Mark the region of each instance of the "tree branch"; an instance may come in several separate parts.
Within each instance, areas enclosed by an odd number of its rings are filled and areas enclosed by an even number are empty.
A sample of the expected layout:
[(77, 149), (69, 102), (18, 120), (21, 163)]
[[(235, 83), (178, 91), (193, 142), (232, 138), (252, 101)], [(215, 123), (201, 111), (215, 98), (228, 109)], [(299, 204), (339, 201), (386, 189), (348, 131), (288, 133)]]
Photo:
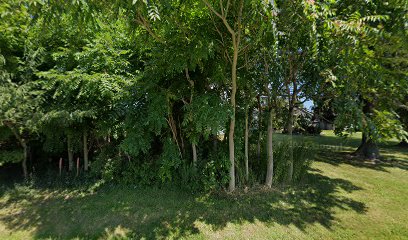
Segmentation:
[[(234, 39), (235, 37), (235, 32), (231, 27), (229, 24), (225, 15), (222, 15), (214, 9), (212, 5), (206, 0), (202, 0), (207, 7), (217, 16), (222, 20), (227, 29), (233, 37)], [(222, 0), (220, 0), (221, 6), (222, 6)], [(222, 8), (222, 12), (224, 12), (224, 9)]]
[(149, 22), (139, 13), (141, 12), (137, 12), (137, 18), (135, 20), (138, 24), (144, 28), (155, 40), (161, 43), (165, 43), (164, 42), (160, 37), (155, 34), (151, 28)]

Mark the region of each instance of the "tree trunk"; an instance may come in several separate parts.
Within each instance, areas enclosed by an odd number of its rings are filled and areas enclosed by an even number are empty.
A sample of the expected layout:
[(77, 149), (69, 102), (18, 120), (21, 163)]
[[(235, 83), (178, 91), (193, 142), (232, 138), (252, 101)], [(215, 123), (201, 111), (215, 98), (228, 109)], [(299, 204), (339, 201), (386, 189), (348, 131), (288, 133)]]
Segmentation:
[(362, 143), (361, 144), (358, 149), (355, 153), (355, 155), (361, 156), (368, 159), (379, 159), (380, 156), (379, 151), (378, 144), (377, 146), (376, 142), (371, 139), (368, 139), (366, 142)]
[(244, 0), (240, 0), (239, 4), (238, 17), (232, 28), (228, 21), (226, 14), (228, 10), (230, 2), (228, 1), (227, 5), (225, 10), (221, 1), (221, 13), (217, 12), (209, 2), (205, 0), (202, 0), (205, 4), (216, 16), (220, 18), (230, 34), (231, 34), (231, 38), (233, 47), (233, 55), (231, 67), (231, 74), (232, 88), (230, 100), (233, 112), (229, 128), (229, 134), (228, 138), (229, 144), (229, 153), (230, 167), (229, 174), (230, 178), (229, 185), (229, 191), (232, 192), (235, 190), (235, 165), (234, 142), (235, 122), (236, 102), (237, 80), (237, 72), (238, 56), (240, 44), (241, 32), (242, 25), (241, 24), (244, 2)]
[(367, 141), (367, 135), (363, 130), (362, 135), (362, 140), (359, 146), (355, 152), (353, 153), (356, 155), (360, 155), (360, 151), (361, 152), (363, 147)]
[(88, 171), (89, 163), (88, 152), (89, 154), (88, 145), (88, 134), (86, 130), (84, 130), (83, 135), (83, 146), (84, 162), (84, 170), (87, 171)]
[(376, 159), (380, 158), (379, 149), (376, 143), (371, 137), (372, 135), (369, 129), (367, 129), (367, 122), (365, 118), (365, 117), (370, 115), (374, 110), (374, 105), (372, 101), (367, 100), (363, 99), (364, 105), (363, 109), (364, 117), (362, 121), (363, 128), (362, 139), (362, 140), (360, 145), (354, 153), (354, 155), (357, 155), (365, 158), (372, 159)]
[(233, 112), (232, 117), (230, 123), (228, 141), (229, 139), (229, 151), (230, 169), (229, 173), (230, 177), (229, 186), (229, 191), (232, 192), (235, 190), (235, 147), (234, 142), (235, 122), (236, 102), (237, 80), (237, 74), (238, 52), (238, 46), (235, 40), (235, 37), (233, 36), (234, 53), (232, 66), (231, 70), (232, 76), (232, 86), (231, 99), (230, 99)]
[(273, 167), (274, 163), (273, 154), (273, 138), (272, 140), (273, 134), (273, 113), (272, 108), (270, 111), (268, 127), (268, 131), (267, 136), (268, 134), (267, 142), (268, 144), (267, 149), (268, 159), (267, 168), (267, 172), (266, 176), (265, 185), (270, 188), (272, 187), (273, 179)]
[(403, 147), (408, 147), (408, 142), (406, 140), (402, 140), (398, 145), (398, 146)]
[(196, 167), (197, 165), (197, 155), (196, 144), (192, 143), (192, 147), (193, 159), (193, 166)]
[(72, 139), (70, 138), (72, 138), (68, 133), (67, 140), (67, 145), (68, 155), (69, 171), (72, 171), (74, 166), (73, 157), (72, 143)]
[(23, 141), (21, 145), (22, 145), (23, 149), (23, 157), (22, 166), (24, 178), (27, 179), (28, 177), (27, 163), (28, 153), (28, 148), (27, 144)]
[(261, 128), (259, 128), (258, 131), (259, 131), (258, 136), (257, 151), (257, 156), (259, 162), (261, 158), (261, 136), (262, 138)]
[(292, 106), (289, 107), (289, 112), (287, 128), (288, 133), (289, 137), (289, 155), (288, 168), (287, 183), (291, 183), (292, 182), (293, 174), (293, 169), (294, 165), (293, 160), (293, 125), (294, 111), (294, 107)]
[(293, 106), (289, 106), (289, 111), (287, 125), (287, 131), (288, 135), (292, 135), (293, 133), (293, 124), (294, 112), (294, 108)]
[(257, 155), (258, 161), (260, 161), (261, 155), (261, 138), (262, 134), (261, 130), (262, 120), (262, 116), (261, 111), (262, 111), (260, 102), (260, 98), (259, 94), (257, 98), (258, 100), (258, 136), (257, 151)]
[(28, 147), (25, 139), (19, 134), (18, 130), (14, 128), (14, 126), (10, 123), (5, 123), (5, 125), (9, 127), (9, 128), (12, 132), (16, 138), (20, 143), (21, 147), (23, 148), (23, 152), (22, 167), (24, 178), (27, 179), (28, 177), (27, 161), (28, 155)]
[(287, 88), (287, 90), (289, 99), (288, 100), (289, 112), (288, 116), (287, 129), (289, 137), (289, 155), (288, 168), (287, 183), (291, 183), (293, 178), (293, 170), (294, 166), (293, 153), (293, 133), (294, 117), (294, 113), (295, 107), (297, 103), (297, 95), (298, 91), (296, 78), (297, 72), (296, 62), (294, 64), (293, 59), (289, 58), (290, 73), (289, 76), (290, 82), (294, 83), (293, 84), (292, 95), (290, 92), (290, 88), (288, 83)]
[(373, 140), (369, 138), (368, 134), (364, 133), (362, 135), (362, 139), (361, 143), (357, 149), (353, 154), (354, 155), (359, 156), (364, 158), (373, 159), (377, 159), (380, 157), (379, 150), (378, 146), (377, 145)]
[(245, 122), (245, 168), (246, 178), (246, 182), (248, 182), (249, 178), (249, 143), (248, 139), (249, 137), (248, 120), (248, 109), (246, 109)]

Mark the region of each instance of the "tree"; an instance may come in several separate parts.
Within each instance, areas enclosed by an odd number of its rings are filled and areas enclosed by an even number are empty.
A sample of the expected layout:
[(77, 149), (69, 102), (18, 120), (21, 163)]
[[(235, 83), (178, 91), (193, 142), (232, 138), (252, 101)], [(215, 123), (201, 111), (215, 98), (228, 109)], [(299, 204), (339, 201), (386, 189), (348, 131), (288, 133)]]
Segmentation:
[[(85, 172), (89, 167), (89, 149), (88, 144), (89, 138), (96, 131), (108, 135), (110, 130), (115, 126), (115, 120), (113, 120), (114, 108), (123, 97), (123, 90), (130, 86), (135, 76), (130, 69), (131, 64), (130, 41), (129, 37), (126, 33), (125, 24), (119, 20), (114, 24), (108, 26), (100, 23), (98, 31), (87, 44), (77, 45), (78, 39), (62, 39), (72, 46), (68, 48), (59, 48), (52, 54), (56, 64), (51, 70), (38, 72), (37, 75), (42, 79), (41, 83), (46, 92), (47, 96), (53, 96), (48, 98), (47, 105), (43, 106), (47, 111), (42, 120), (45, 127), (43, 132), (47, 134), (46, 129), (50, 129), (49, 125), (58, 126), (66, 136), (69, 165), (69, 170), (73, 170), (73, 163), (74, 145), (82, 145)], [(82, 139), (75, 143), (73, 138)], [(62, 24), (69, 24), (69, 21)]]
[[(223, 0), (220, 0), (220, 10), (218, 11), (214, 8), (212, 4), (205, 0), (202, 0), (211, 11), (214, 14), (220, 19), (227, 30), (231, 36), (231, 44), (233, 49), (231, 65), (231, 86), (230, 103), (232, 107), (232, 115), (231, 119), (228, 133), (229, 149), (230, 169), (229, 173), (230, 177), (229, 187), (229, 191), (232, 192), (235, 190), (235, 147), (234, 143), (235, 121), (236, 102), (237, 82), (237, 76), (238, 58), (241, 45), (242, 29), (242, 16), (244, 8), (244, 0), (237, 1), (233, 1), (233, 4), (229, 1), (225, 4)], [(228, 14), (231, 6), (233, 13), (233, 23), (231, 24), (229, 23)]]
[[(284, 1), (278, 2), (279, 14), (278, 12), (277, 31), (280, 33), (277, 38), (279, 46), (278, 63), (280, 67), (280, 77), (285, 87), (288, 104), (288, 111), (286, 125), (286, 130), (292, 142), (292, 134), (295, 121), (295, 111), (302, 102), (309, 98), (305, 95), (305, 88), (310, 88), (316, 76), (309, 73), (316, 72), (315, 62), (318, 43), (316, 27), (316, 20), (318, 13), (314, 1)], [(288, 164), (288, 182), (292, 182), (293, 168), (293, 144), (291, 141), (290, 158)]]
[(29, 29), (29, 16), (27, 8), (21, 5), (23, 1), (0, 2), (0, 9), (2, 13), (0, 27), (0, 123), (0, 127), (5, 126), (9, 128), (20, 145), (23, 149), (22, 160), (21, 158), (24, 177), (28, 178), (27, 159), (29, 148), (28, 143), (32, 134), (36, 127), (36, 120), (39, 113), (38, 106), (41, 96), (41, 92), (32, 81), (33, 76), (32, 70), (38, 62), (37, 55), (41, 50), (33, 51), (26, 46), (30, 39), (28, 31)]
[[(363, 134), (362, 142), (355, 154), (369, 158), (379, 158), (377, 142), (393, 136), (400, 136), (403, 132), (395, 110), (396, 105), (394, 101), (400, 99), (403, 95), (400, 89), (405, 89), (404, 85), (406, 81), (402, 80), (401, 75), (391, 74), (382, 63), (382, 52), (378, 47), (380, 42), (389, 39), (392, 27), (396, 27), (401, 31), (402, 24), (396, 24), (402, 20), (402, 14), (389, 15), (388, 7), (380, 3), (372, 3), (364, 7), (356, 6), (351, 7), (338, 3), (337, 11), (338, 19), (326, 26), (332, 29), (337, 38), (332, 37), (327, 43), (333, 43), (338, 47), (332, 47), (332, 54), (336, 54), (337, 61), (336, 66), (325, 70), (324, 76), (328, 82), (332, 83), (335, 90), (335, 107), (337, 115), (335, 122), (336, 132), (341, 135), (343, 131), (353, 132), (361, 130)], [(393, 2), (392, 6), (396, 8), (396, 13), (400, 13), (399, 3)]]

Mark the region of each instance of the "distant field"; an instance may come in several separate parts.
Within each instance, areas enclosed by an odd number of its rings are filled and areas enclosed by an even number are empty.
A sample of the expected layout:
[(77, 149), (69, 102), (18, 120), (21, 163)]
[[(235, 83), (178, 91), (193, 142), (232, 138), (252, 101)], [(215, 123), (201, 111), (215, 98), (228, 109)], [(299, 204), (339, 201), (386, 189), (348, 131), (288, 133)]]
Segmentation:
[[(339, 239), (408, 239), (408, 149), (395, 147), (398, 141), (390, 141), (380, 144), (381, 152), (384, 157), (380, 163), (376, 163), (350, 158), (347, 153), (358, 146), (360, 139), (358, 134), (346, 139), (338, 138), (329, 131), (324, 131), (321, 136), (295, 136), (295, 139), (309, 141), (315, 144), (319, 150), (308, 176), (306, 184), (290, 188), (267, 191), (260, 188), (251, 190), (245, 194), (241, 192), (231, 195), (223, 193), (215, 194), (193, 194), (170, 189), (142, 189), (126, 187), (105, 187), (93, 193), (78, 190), (55, 190), (35, 188), (18, 185), (13, 187), (2, 185), (0, 189), (0, 239), (155, 239)], [(285, 135), (275, 134), (275, 142), (284, 139)]]

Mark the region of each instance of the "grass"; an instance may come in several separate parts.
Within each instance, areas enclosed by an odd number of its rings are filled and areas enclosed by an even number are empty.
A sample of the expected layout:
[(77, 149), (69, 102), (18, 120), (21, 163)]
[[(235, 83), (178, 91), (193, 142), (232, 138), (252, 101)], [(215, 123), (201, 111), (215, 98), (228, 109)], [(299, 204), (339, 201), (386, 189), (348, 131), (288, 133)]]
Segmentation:
[[(215, 194), (191, 194), (173, 189), (144, 189), (115, 186), (104, 187), (94, 193), (78, 190), (41, 189), (18, 185), (11, 187), (1, 186), (0, 191), (0, 239), (164, 239), (331, 239), (408, 239), (408, 154), (408, 150), (395, 147), (396, 141), (386, 142), (380, 145), (384, 159), (378, 163), (364, 161), (348, 157), (347, 153), (359, 144), (358, 134), (346, 139), (341, 139), (326, 131), (322, 136), (312, 137), (295, 136), (296, 139), (302, 139), (315, 142), (320, 150), (304, 184), (290, 188), (267, 191), (261, 188), (251, 190), (247, 193), (239, 192), (233, 195), (221, 193)], [(276, 134), (275, 143), (286, 136)]]

